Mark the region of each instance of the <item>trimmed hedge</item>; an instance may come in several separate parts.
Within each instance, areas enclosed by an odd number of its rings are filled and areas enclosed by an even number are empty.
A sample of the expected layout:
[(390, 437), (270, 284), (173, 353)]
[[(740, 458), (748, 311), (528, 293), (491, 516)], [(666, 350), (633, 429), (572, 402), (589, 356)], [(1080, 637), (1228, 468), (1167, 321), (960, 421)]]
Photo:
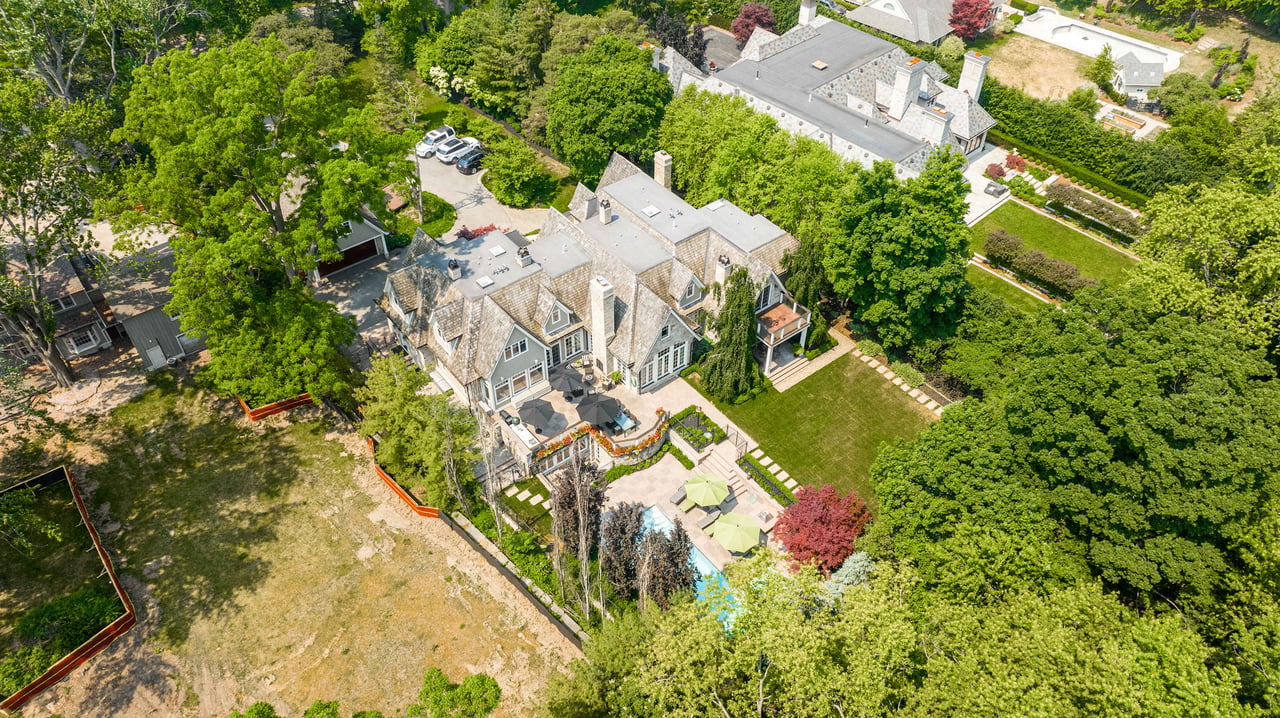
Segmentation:
[(1035, 3), (1029, 2), (1026, 0), (1010, 0), (1009, 5), (1015, 9), (1027, 14), (1031, 14), (1036, 12), (1042, 7)]
[(1054, 209), (1070, 216), (1074, 219), (1085, 219), (1094, 228), (1127, 244), (1132, 242), (1144, 232), (1143, 224), (1139, 218), (1117, 207), (1099, 199), (1075, 187), (1064, 185), (1053, 185), (1047, 189), (1046, 194)]
[(1030, 144), (992, 129), (988, 131), (988, 137), (1001, 146), (1010, 149), (1016, 148), (1022, 154), (1051, 166), (1060, 174), (1115, 196), (1118, 200), (1140, 209), (1146, 205), (1150, 198), (1136, 191), (1124, 187), (1096, 173), (1054, 155)]
[(993, 266), (1009, 269), (1053, 294), (1069, 298), (1082, 288), (1097, 284), (1095, 280), (1080, 276), (1078, 268), (1072, 263), (1051, 257), (1038, 250), (1027, 250), (1022, 239), (1001, 229), (988, 234), (983, 246), (983, 254)]

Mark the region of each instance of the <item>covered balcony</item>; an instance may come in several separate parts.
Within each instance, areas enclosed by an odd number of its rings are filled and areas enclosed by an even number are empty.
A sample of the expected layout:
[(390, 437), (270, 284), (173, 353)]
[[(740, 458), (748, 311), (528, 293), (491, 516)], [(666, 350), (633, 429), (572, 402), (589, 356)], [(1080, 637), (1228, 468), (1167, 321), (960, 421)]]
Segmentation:
[(811, 321), (811, 310), (788, 298), (757, 312), (757, 334), (765, 349), (764, 366), (765, 375), (769, 376), (776, 367), (774, 362), (775, 351), (781, 349), (785, 352), (787, 342), (797, 338), (802, 346), (805, 342)]

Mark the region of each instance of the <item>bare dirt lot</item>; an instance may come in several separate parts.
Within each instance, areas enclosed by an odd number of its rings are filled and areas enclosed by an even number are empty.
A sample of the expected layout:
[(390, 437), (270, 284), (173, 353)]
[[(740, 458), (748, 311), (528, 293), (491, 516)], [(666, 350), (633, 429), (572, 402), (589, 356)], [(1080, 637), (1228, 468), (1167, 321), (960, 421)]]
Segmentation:
[(1064, 99), (1073, 89), (1087, 81), (1080, 72), (1081, 65), (1088, 60), (1085, 56), (1025, 35), (1010, 32), (997, 43), (982, 51), (994, 57), (988, 68), (989, 74), (1004, 84), (1021, 88), (1031, 96), (1043, 99)]
[(413, 701), (426, 669), (438, 666), (456, 682), (472, 672), (486, 672), (499, 682), (504, 696), (495, 716), (528, 716), (549, 675), (577, 655), (577, 650), (484, 560), (441, 523), (416, 517), (390, 496), (371, 473), (363, 443), (303, 413), (250, 426), (232, 405), (189, 387), (155, 388), (57, 447), (71, 460), (143, 620), (133, 632), (30, 705), (31, 716), (224, 716), (257, 700), (271, 701), (284, 716), (297, 716), (316, 699), (340, 699), (344, 712), (372, 709), (398, 716)]

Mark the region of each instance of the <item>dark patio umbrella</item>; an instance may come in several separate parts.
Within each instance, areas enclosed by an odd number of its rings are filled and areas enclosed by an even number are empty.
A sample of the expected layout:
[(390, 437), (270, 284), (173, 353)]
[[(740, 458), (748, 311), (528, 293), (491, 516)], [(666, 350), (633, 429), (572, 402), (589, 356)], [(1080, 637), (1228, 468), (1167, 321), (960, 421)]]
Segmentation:
[(561, 367), (559, 370), (554, 372), (550, 378), (550, 385), (553, 390), (561, 392), (571, 392), (581, 387), (582, 383), (581, 379), (577, 373), (571, 369), (566, 367)]
[(519, 407), (518, 414), (522, 420), (540, 430), (549, 428), (558, 416), (563, 419), (546, 400), (536, 399), (525, 403)]
[(577, 407), (580, 418), (584, 421), (597, 426), (611, 422), (622, 412), (622, 406), (617, 400), (602, 394), (592, 394), (583, 399)]

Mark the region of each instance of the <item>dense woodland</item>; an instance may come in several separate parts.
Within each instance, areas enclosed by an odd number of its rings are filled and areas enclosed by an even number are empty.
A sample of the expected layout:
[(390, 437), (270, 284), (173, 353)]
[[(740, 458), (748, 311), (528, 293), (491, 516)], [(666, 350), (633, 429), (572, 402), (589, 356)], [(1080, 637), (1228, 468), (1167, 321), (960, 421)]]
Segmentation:
[[(432, 439), (388, 444), (384, 452), (453, 507), (484, 499), (459, 488), (451, 471), (468, 453), (476, 428), (465, 418), (415, 398), (414, 381), (379, 367), (363, 388), (339, 349), (355, 335), (351, 321), (315, 298), (297, 274), (335, 256), (338, 225), (362, 204), (381, 212), (381, 186), (406, 180), (427, 89), (509, 121), (592, 186), (614, 150), (644, 164), (660, 146), (673, 155), (676, 186), (695, 207), (723, 196), (795, 233), (801, 245), (787, 260), (789, 288), (819, 315), (849, 314), (853, 326), (967, 398), (914, 440), (884, 449), (871, 472), (880, 510), (843, 563), (778, 572), (770, 555), (732, 566), (727, 585), (696, 602), (679, 585), (641, 588), (629, 564), (607, 569), (647, 607), (603, 623), (582, 660), (549, 691), (550, 716), (801, 716), (902, 715), (1184, 716), (1280, 714), (1280, 385), (1276, 379), (1280, 284), (1280, 96), (1262, 96), (1233, 121), (1200, 79), (1172, 77), (1161, 91), (1173, 128), (1153, 141), (1136, 141), (1093, 124), (1089, 96), (1045, 102), (991, 82), (983, 100), (1008, 136), (1136, 194), (1146, 210), (1136, 250), (1144, 258), (1122, 283), (1081, 289), (1070, 302), (1028, 315), (967, 284), (963, 159), (940, 151), (918, 178), (899, 180), (888, 165), (853, 166), (816, 143), (791, 136), (735, 98), (688, 92), (676, 97), (637, 44), (647, 38), (694, 56), (703, 49), (700, 22), (737, 16), (742, 4), (625, 1), (609, 7), (495, 0), (449, 16), (425, 0), (328, 1), (285, 15), (283, 3), (203, 0), (18, 0), (0, 5), (0, 180), (0, 246), (25, 265), (0, 277), (0, 322), (37, 346), (59, 384), (75, 379), (51, 347), (57, 320), (39, 292), (42, 273), (55, 259), (87, 250), (80, 224), (107, 218), (123, 233), (159, 226), (172, 233), (178, 263), (172, 308), (213, 350), (202, 379), (221, 392), (267, 401), (298, 393), (386, 402), (372, 414), (385, 431)], [(730, 400), (759, 389), (753, 365), (726, 344), (703, 366), (716, 393)], [(535, 151), (510, 136), (490, 167), (518, 193)], [(587, 574), (582, 556), (554, 557), (562, 585)], [(602, 540), (656, 562), (619, 523)], [(769, 3), (778, 32), (794, 25), (797, 3)], [(1155, 3), (1154, 9), (1181, 18), (1210, 5)], [(557, 495), (594, 502), (587, 479)], [(742, 320), (728, 310), (719, 319), (728, 338)], [(585, 556), (598, 539), (594, 530), (574, 543)], [(351, 59), (363, 57), (372, 77), (355, 77)], [(422, 410), (403, 422), (407, 403)]]

